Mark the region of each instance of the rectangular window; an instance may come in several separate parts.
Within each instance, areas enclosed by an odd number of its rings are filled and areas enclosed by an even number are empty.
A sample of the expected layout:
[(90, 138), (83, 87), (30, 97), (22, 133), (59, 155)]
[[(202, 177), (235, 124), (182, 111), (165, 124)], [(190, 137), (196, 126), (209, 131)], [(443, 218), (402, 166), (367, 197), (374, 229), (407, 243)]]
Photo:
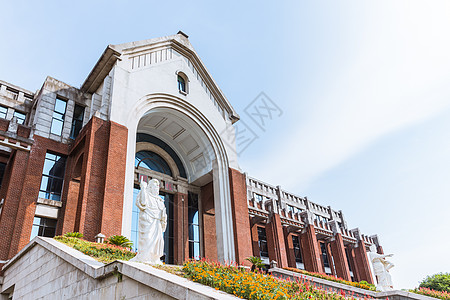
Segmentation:
[(65, 115), (66, 111), (67, 101), (57, 98), (56, 99), (52, 120), (51, 129), (51, 133), (57, 135), (61, 135), (62, 133), (64, 122)]
[(3, 180), (4, 175), (6, 168), (6, 163), (0, 163), (0, 187), (1, 187)]
[(294, 253), (295, 255), (296, 262), (301, 263), (303, 263), (302, 255), (301, 252), (300, 241), (298, 236), (293, 235), (292, 237)]
[(260, 256), (263, 257), (269, 257), (268, 250), (266, 234), (266, 231), (264, 227), (257, 227), (258, 231), (258, 241), (260, 252)]
[(8, 108), (3, 106), (0, 106), (0, 118), (6, 119), (7, 115), (7, 112)]
[(355, 281), (354, 276), (352, 269), (352, 265), (351, 256), (350, 257), (348, 248), (345, 248), (345, 252), (348, 264), (350, 274), (351, 278), (351, 281)]
[(82, 106), (75, 104), (74, 112), (72, 121), (72, 125), (71, 129), (70, 138), (75, 139), (78, 135), (82, 128), (83, 124), (84, 114), (85, 108)]
[(321, 253), (323, 265), (325, 270), (325, 273), (330, 275), (331, 274), (331, 270), (328, 256), (325, 243), (321, 242), (320, 243)]
[(42, 217), (34, 217), (34, 219), (32, 227), (32, 231), (31, 235), (30, 240), (37, 236), (50, 237), (54, 237), (56, 233), (56, 226), (57, 220), (55, 219), (46, 218)]
[(18, 124), (22, 124), (22, 126), (25, 122), (26, 116), (26, 114), (16, 111), (14, 111), (13, 117), (16, 117), (17, 121)]
[(66, 158), (62, 156), (50, 153), (46, 153), (43, 171), (40, 189), (39, 193), (39, 197), (42, 198), (59, 201), (61, 200), (61, 194), (63, 185), (63, 181), (65, 170)]
[(255, 201), (259, 203), (263, 201), (263, 196), (258, 194), (254, 193), (254, 197)]
[(194, 193), (188, 192), (188, 217), (189, 239), (189, 257), (198, 260), (200, 259), (200, 251), (199, 222), (198, 199), (198, 195)]

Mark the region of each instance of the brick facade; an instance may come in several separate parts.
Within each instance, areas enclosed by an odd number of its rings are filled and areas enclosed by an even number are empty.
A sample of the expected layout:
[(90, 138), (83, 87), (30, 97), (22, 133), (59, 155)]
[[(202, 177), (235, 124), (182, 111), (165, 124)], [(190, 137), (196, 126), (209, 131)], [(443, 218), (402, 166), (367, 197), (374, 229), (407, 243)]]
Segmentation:
[[(163, 193), (168, 193), (173, 201), (173, 258), (175, 264), (182, 264), (189, 256), (189, 216), (188, 201), (192, 191), (199, 195), (198, 209), (199, 240), (191, 241), (191, 245), (200, 245), (200, 255), (213, 260), (234, 256), (238, 264), (249, 265), (245, 258), (262, 255), (260, 244), (267, 243), (267, 255), (264, 247), (264, 260), (276, 261), (279, 267), (297, 267), (292, 236), (298, 237), (304, 269), (315, 272), (325, 273), (321, 244), (325, 247), (330, 263), (328, 272), (345, 279), (373, 281), (366, 252), (369, 245), (376, 244), (378, 253), (384, 252), (375, 235), (373, 239), (359, 233), (359, 229), (349, 230), (342, 212), (319, 204), (248, 176), (240, 171), (233, 152), (235, 145), (224, 144), (216, 130), (239, 120), (233, 108), (216, 88), (213, 79), (205, 87), (202, 82), (195, 93), (183, 93), (184, 100), (178, 96), (176, 71), (169, 72), (172, 63), (166, 55), (167, 63), (147, 68), (145, 72), (163, 68), (151, 78), (167, 78), (160, 74), (173, 74), (173, 82), (160, 82), (168, 91), (154, 90), (150, 83), (143, 88), (138, 81), (114, 86), (114, 67), (127, 68), (123, 63), (133, 53), (120, 53), (119, 47), (108, 48), (79, 90), (49, 76), (37, 94), (21, 89), (13, 99), (6, 91), (5, 83), (0, 80), (0, 104), (16, 103), (8, 109), (8, 116), (12, 116), (15, 109), (27, 113), (26, 124), (22, 125), (10, 117), (0, 118), (0, 157), (1, 169), (5, 168), (0, 193), (1, 204), (0, 225), (0, 260), (6, 260), (12, 257), (30, 241), (35, 216), (56, 220), (55, 233), (80, 232), (91, 242), (99, 232), (107, 236), (134, 233), (123, 220), (130, 220), (131, 211), (124, 211), (124, 207), (130, 207), (131, 194), (124, 184), (139, 177), (139, 165), (132, 170), (125, 164), (136, 155), (127, 149), (129, 143), (146, 144), (150, 152), (164, 151), (161, 157), (176, 174), (149, 167), (147, 178), (154, 176), (162, 182)], [(52, 200), (39, 198), (46, 152), (66, 157), (65, 172), (56, 180), (64, 179), (60, 199)], [(175, 35), (164, 41), (163, 48), (178, 39), (177, 47), (184, 47), (190, 43), (184, 35)], [(217, 250), (217, 237), (220, 233), (229, 246), (233, 240), (235, 249)], [(137, 124), (130, 121), (140, 108), (157, 106), (153, 112), (151, 107)], [(224, 178), (213, 178), (214, 160), (220, 160), (220, 173)], [(226, 221), (216, 224), (216, 205), (225, 205), (217, 210)], [(209, 74), (202, 68), (196, 78), (208, 78)], [(210, 115), (210, 109), (218, 109), (220, 114)], [(229, 238), (225, 233), (232, 230), (235, 236)], [(191, 87), (194, 92), (196, 79), (192, 78)], [(169, 112), (160, 102), (177, 112)], [(185, 63), (177, 60), (176, 69)], [(220, 149), (212, 155), (208, 149)], [(146, 139), (138, 140), (139, 135), (147, 135)], [(123, 115), (118, 111), (129, 109)], [(160, 95), (149, 99), (147, 95)], [(194, 54), (185, 61), (196, 58)], [(215, 200), (215, 193), (222, 198)], [(130, 132), (138, 132), (134, 138)], [(185, 67), (196, 67), (195, 63)]]
[(245, 259), (252, 256), (252, 246), (247, 200), (247, 191), (245, 179), (245, 175), (236, 170), (230, 168), (229, 171), (231, 195), (231, 203), (233, 214), (233, 225), (235, 241), (236, 261), (239, 264), (243, 265), (249, 263)]

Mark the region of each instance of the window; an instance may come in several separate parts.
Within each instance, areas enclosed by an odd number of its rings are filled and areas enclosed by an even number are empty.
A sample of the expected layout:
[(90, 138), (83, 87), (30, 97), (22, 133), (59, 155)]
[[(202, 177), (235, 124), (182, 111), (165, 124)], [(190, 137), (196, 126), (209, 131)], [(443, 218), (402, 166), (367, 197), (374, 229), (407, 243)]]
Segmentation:
[(300, 241), (298, 236), (293, 235), (292, 238), (294, 251), (295, 257), (296, 262), (301, 263), (303, 263), (302, 255), (301, 252)]
[(350, 274), (351, 278), (351, 281), (355, 281), (353, 272), (352, 267), (352, 260), (351, 262), (348, 248), (345, 248), (345, 252), (348, 264)]
[(260, 251), (260, 256), (263, 257), (269, 257), (268, 250), (266, 234), (266, 231), (264, 227), (257, 227), (258, 231), (258, 243)]
[(188, 194), (188, 217), (189, 239), (189, 258), (192, 258), (196, 260), (200, 260), (200, 241), (199, 232), (198, 203), (198, 195), (190, 192)]
[(55, 104), (52, 120), (51, 129), (51, 133), (57, 135), (61, 135), (62, 133), (65, 115), (67, 103), (67, 101), (57, 98)]
[(0, 163), (0, 187), (1, 187), (4, 175), (6, 168), (6, 163)]
[(315, 219), (320, 222), (327, 223), (328, 221), (329, 220), (325, 217), (319, 215), (315, 215)]
[(143, 150), (145, 151), (140, 151), (136, 153), (135, 160), (135, 167), (139, 167), (139, 166), (152, 170), (165, 174), (172, 176), (172, 173), (170, 168), (167, 162), (159, 155), (153, 152)]
[(71, 130), (70, 137), (71, 139), (75, 139), (78, 135), (81, 130), (83, 125), (84, 113), (85, 108), (82, 106), (75, 104)]
[(45, 157), (43, 172), (39, 194), (39, 197), (52, 200), (60, 201), (63, 184), (63, 180), (65, 169), (66, 158), (55, 154), (47, 153)]
[(18, 111), (14, 111), (13, 117), (16, 117), (17, 121), (18, 124), (22, 124), (22, 126), (25, 122), (26, 116), (27, 115)]
[(263, 201), (263, 196), (258, 194), (254, 193), (254, 197), (255, 201), (259, 203)]
[(179, 91), (183, 93), (187, 93), (187, 89), (186, 82), (185, 78), (184, 78), (180, 75), (177, 76), (178, 83), (178, 87)]
[(321, 253), (323, 265), (325, 270), (325, 273), (330, 275), (331, 274), (331, 270), (328, 256), (325, 243), (321, 242), (320, 243)]
[(40, 217), (34, 217), (34, 219), (32, 227), (32, 231), (31, 235), (30, 240), (37, 236), (50, 237), (54, 237), (56, 233), (56, 225), (57, 221), (56, 219), (52, 219)]
[(288, 211), (292, 212), (292, 214), (300, 213), (302, 211), (301, 209), (291, 205), (287, 205), (287, 207)]
[(0, 106), (0, 118), (6, 119), (7, 115), (7, 112), (8, 108), (3, 106)]

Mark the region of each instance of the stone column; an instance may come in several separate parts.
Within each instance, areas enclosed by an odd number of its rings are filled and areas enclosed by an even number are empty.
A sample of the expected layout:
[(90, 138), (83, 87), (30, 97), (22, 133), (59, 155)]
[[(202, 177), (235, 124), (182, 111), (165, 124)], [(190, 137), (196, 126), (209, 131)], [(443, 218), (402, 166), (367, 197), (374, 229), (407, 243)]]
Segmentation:
[(305, 269), (313, 272), (324, 273), (323, 266), (321, 262), (321, 252), (317, 240), (315, 232), (312, 213), (309, 211), (305, 211), (301, 213), (302, 220), (305, 224), (300, 237), (301, 246), (303, 251), (303, 258)]

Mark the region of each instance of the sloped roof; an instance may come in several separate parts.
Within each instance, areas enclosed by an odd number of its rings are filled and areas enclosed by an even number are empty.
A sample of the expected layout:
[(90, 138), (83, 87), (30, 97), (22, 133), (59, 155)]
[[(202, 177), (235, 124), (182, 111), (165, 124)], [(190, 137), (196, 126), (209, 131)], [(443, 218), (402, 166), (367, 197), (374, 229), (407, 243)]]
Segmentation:
[(132, 42), (115, 45), (108, 45), (100, 58), (90, 73), (81, 87), (82, 92), (94, 93), (101, 84), (104, 78), (111, 70), (116, 62), (122, 55), (132, 53), (143, 50), (150, 47), (164, 46), (169, 44), (173, 48), (191, 61), (194, 66), (201, 75), (215, 97), (217, 101), (228, 113), (232, 122), (236, 122), (240, 118), (203, 63), (190, 42), (187, 35), (180, 31), (177, 34), (168, 36), (155, 38)]

